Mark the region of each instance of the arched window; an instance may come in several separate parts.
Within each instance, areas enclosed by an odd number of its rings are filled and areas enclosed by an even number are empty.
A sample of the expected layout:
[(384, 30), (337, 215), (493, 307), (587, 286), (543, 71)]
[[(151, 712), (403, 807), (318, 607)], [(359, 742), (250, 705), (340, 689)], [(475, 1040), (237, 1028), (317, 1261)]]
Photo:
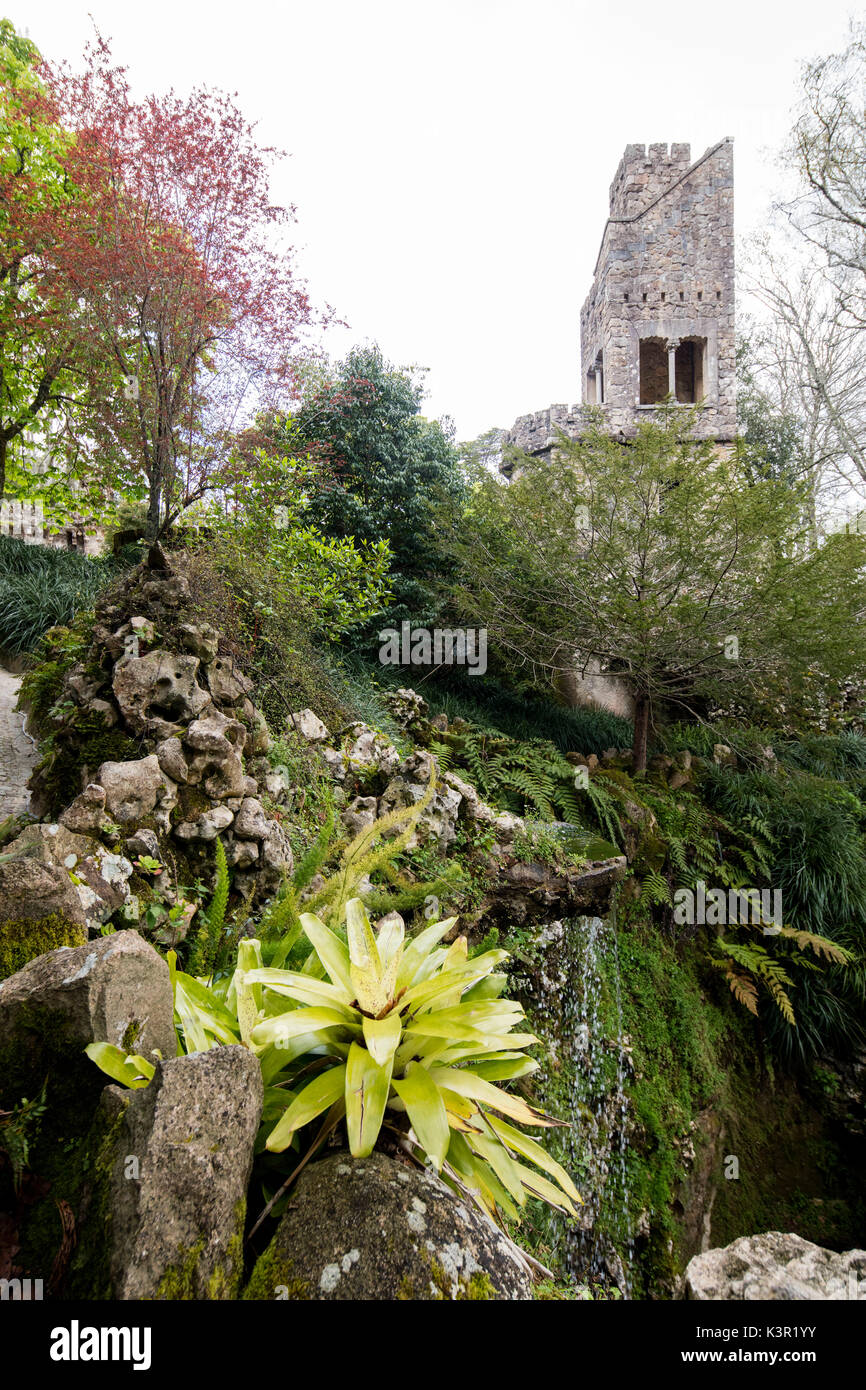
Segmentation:
[(695, 404), (704, 397), (704, 358), (706, 346), (706, 339), (688, 338), (682, 340), (676, 348), (675, 357), (675, 392), (677, 403)]
[(659, 337), (641, 338), (639, 350), (640, 384), (639, 400), (642, 405), (661, 403), (669, 392), (668, 350), (665, 340)]

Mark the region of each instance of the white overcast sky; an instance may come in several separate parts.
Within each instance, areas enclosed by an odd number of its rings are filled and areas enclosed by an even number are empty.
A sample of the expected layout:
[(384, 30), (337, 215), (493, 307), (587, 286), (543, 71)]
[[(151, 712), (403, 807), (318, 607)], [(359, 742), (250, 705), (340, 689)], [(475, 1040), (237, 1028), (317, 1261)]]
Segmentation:
[(759, 224), (774, 177), (770, 152), (785, 138), (802, 60), (841, 48), (850, 18), (864, 15), (852, 0), (732, 0), (714, 5), (687, 0), (520, 0), (232, 0), (6, 0), (0, 9), (52, 59), (78, 60), (94, 21), (129, 71), (136, 93), (208, 85), (236, 92), (245, 115), (260, 122), (260, 139), (290, 152), (274, 181), (275, 201), (296, 204), (299, 262), (315, 300), (332, 304), (351, 329), (332, 333), (326, 346), (337, 356), (355, 341), (376, 340), (390, 360), (429, 368), (426, 414), (453, 416), (461, 440), (512, 422), (518, 414), (579, 398), (579, 319), (607, 212), (607, 190), (627, 142), (691, 142), (693, 158), (725, 135), (735, 137), (735, 203), (738, 235)]

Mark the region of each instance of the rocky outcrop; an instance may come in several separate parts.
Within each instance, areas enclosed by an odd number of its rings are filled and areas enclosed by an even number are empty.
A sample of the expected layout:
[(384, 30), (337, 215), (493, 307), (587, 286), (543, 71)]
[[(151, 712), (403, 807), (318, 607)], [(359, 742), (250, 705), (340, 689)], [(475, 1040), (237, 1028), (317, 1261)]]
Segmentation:
[[(87, 910), (90, 929), (103, 925), (126, 902), (125, 877), (105, 857), (125, 838), (155, 835), (156, 844), (137, 852), (173, 865), (180, 851), (190, 882), (209, 873), (214, 839), (221, 837), (230, 865), (244, 871), (236, 885), (244, 897), (256, 903), (271, 895), (293, 863), (288, 837), (266, 805), (274, 775), (265, 757), (271, 740), (265, 719), (250, 699), (252, 684), (230, 655), (219, 653), (219, 635), (211, 625), (179, 620), (189, 602), (188, 585), (157, 545), (145, 561), (95, 607), (97, 620), (87, 659), (67, 672), (59, 707), (70, 711), (52, 731), (55, 751), (81, 773), (80, 792), (65, 805), (58, 803), (51, 781), (57, 755), (38, 770), (34, 780), (34, 806), (38, 814), (52, 809), (64, 833), (91, 837), (89, 849), (73, 846), (76, 862), (63, 863), (92, 894)], [(140, 756), (119, 755), (91, 762), (88, 750), (107, 742), (113, 746), (139, 750)], [(80, 758), (76, 757), (77, 730), (87, 728)], [(29, 855), (39, 853), (35, 839), (20, 847)], [(244, 761), (258, 762), (258, 777), (251, 776)], [(113, 879), (111, 893), (95, 879)], [(111, 730), (100, 741), (92, 729)], [(285, 802), (287, 789), (282, 783), (276, 790)]]
[(769, 1232), (739, 1239), (723, 1249), (710, 1250), (692, 1258), (685, 1271), (685, 1298), (702, 1301), (805, 1300), (866, 1300), (866, 1250), (850, 1250), (842, 1254), (819, 1247), (794, 1234)]
[(123, 906), (129, 897), (128, 883), (134, 867), (125, 856), (112, 852), (92, 836), (76, 834), (61, 823), (28, 825), (9, 847), (10, 852), (55, 868), (65, 874), (69, 883), (73, 885), (88, 928), (94, 933)]
[(176, 786), (163, 771), (154, 753), (142, 759), (122, 763), (105, 762), (99, 767), (97, 784), (104, 790), (106, 810), (120, 825), (139, 824), (152, 817), (157, 828), (166, 832), (170, 824), (170, 813), (176, 803)]
[(133, 732), (155, 737), (166, 737), (197, 717), (210, 703), (209, 695), (196, 683), (200, 662), (196, 656), (175, 654), (159, 649), (140, 657), (122, 657), (115, 666), (111, 685), (123, 720)]
[[(431, 774), (437, 783), (433, 798), (420, 814), (408, 848), (430, 843), (445, 851), (456, 842), (459, 826), (465, 825), (470, 840), (480, 833), (491, 832), (486, 859), (491, 884), (479, 908), (463, 920), (466, 925), (480, 922), (507, 931), (511, 926), (539, 922), (564, 913), (603, 913), (608, 910), (613, 888), (627, 873), (627, 859), (622, 855), (587, 862), (579, 869), (537, 861), (513, 855), (515, 840), (527, 831), (523, 817), (493, 809), (466, 779), (450, 770), (440, 773), (434, 753), (419, 747), (404, 758), (382, 733), (356, 721), (333, 734), (308, 709), (290, 717), (289, 724), (309, 742), (334, 783), (335, 797), (346, 804), (341, 817), (345, 830), (354, 835), (394, 809), (416, 806), (428, 791)], [(388, 699), (398, 721), (417, 736), (431, 737), (448, 723), (442, 715), (431, 721), (425, 701), (412, 690), (402, 689)], [(612, 748), (611, 758), (620, 755)]]
[[(431, 776), (437, 769), (431, 752), (419, 748), (405, 758), (385, 735), (359, 721), (354, 721), (333, 734), (311, 711), (306, 710), (290, 716), (288, 724), (318, 752), (325, 770), (334, 782), (338, 797), (348, 804), (342, 818), (345, 825), (353, 834), (394, 809), (410, 807), (422, 800), (428, 789)], [(454, 842), (462, 795), (455, 786), (437, 777), (437, 786), (431, 801), (420, 814), (408, 845), (409, 850), (428, 842), (446, 848)]]
[[(82, 1050), (94, 1040), (134, 1049), (144, 1057), (158, 1052), (167, 1059), (177, 1052), (168, 964), (135, 931), (122, 931), (73, 949), (60, 948), (33, 960), (0, 984), (0, 1106), (17, 1104), (22, 1095), (34, 1095), (48, 1074), (51, 1079), (53, 1105), (62, 1107), (65, 1097), (79, 1097), (79, 1081), (95, 1101), (101, 1087), (99, 1073)], [(81, 1116), (74, 1115), (76, 1128)]]
[(614, 886), (626, 876), (627, 864), (624, 855), (606, 860), (590, 863), (580, 868), (564, 868), (539, 861), (507, 860), (501, 863), (495, 881), (483, 898), (479, 912), (486, 925), (497, 926), (502, 931), (547, 921), (553, 916), (581, 914), (602, 914), (608, 911)]
[[(110, 1213), (101, 1238), (106, 1248), (108, 1296), (119, 1299), (230, 1299), (236, 1296), (243, 1268), (243, 1235), (247, 1190), (262, 1107), (263, 1088), (259, 1060), (244, 1047), (223, 1046), (160, 1063), (149, 1086), (131, 1093), (112, 1086), (102, 1095), (103, 1121), (112, 1138), (112, 1156), (98, 1210)], [(85, 1214), (83, 1240), (90, 1235)]]
[(341, 1153), (310, 1165), (299, 1178), (289, 1206), (268, 1249), (258, 1261), (243, 1296), (248, 1299), (326, 1301), (431, 1300), (529, 1300), (533, 1295), (526, 1265), (498, 1228), (466, 1199), (458, 1199), (435, 1174), (377, 1152), (361, 1160)]
[(87, 938), (87, 925), (83, 909), (67, 871), (54, 865), (22, 858), (0, 863), (0, 978), (14, 974), (33, 958), (59, 947), (84, 945)]

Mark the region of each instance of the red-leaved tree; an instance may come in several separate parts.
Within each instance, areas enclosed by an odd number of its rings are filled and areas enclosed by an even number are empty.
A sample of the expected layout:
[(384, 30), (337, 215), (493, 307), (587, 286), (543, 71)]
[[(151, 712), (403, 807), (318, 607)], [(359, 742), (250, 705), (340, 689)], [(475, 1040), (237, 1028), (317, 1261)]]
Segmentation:
[(189, 505), (220, 484), (237, 430), (290, 379), (293, 354), (313, 316), (304, 286), (297, 278), (285, 234), (295, 212), (270, 203), (268, 173), (279, 152), (256, 143), (254, 132), (229, 96), (204, 90), (133, 100), (124, 69), (112, 65), (109, 45), (100, 37), (86, 51), (83, 72), (56, 67), (45, 75), (65, 127), (75, 134), (62, 158), (78, 196), (66, 210), (52, 253), (58, 270), (75, 292), (83, 327), (86, 408), (78, 413), (78, 440), (84, 458), (123, 490), (141, 481), (147, 496), (149, 537), (156, 537)]

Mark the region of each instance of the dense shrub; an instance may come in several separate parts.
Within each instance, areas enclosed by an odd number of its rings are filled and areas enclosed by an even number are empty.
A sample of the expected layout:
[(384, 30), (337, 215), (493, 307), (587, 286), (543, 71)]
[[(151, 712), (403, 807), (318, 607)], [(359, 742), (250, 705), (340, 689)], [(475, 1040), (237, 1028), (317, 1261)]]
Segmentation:
[(0, 648), (12, 655), (33, 651), (42, 635), (50, 628), (71, 623), (76, 614), (91, 607), (99, 593), (110, 583), (123, 563), (112, 557), (91, 558), (74, 551), (61, 551), (42, 546), (30, 545), (16, 538), (0, 537)]
[(866, 807), (852, 791), (840, 782), (800, 772), (738, 772), (710, 767), (701, 786), (710, 804), (732, 823), (761, 827), (769, 844), (771, 885), (781, 890), (785, 924), (828, 938), (855, 953), (855, 963), (845, 969), (833, 966), (799, 979), (794, 999), (798, 1028), (790, 1028), (776, 1016), (769, 1015), (770, 1035), (784, 1056), (804, 1058), (830, 1046), (854, 1042), (863, 1036), (863, 1011), (866, 1000)]

